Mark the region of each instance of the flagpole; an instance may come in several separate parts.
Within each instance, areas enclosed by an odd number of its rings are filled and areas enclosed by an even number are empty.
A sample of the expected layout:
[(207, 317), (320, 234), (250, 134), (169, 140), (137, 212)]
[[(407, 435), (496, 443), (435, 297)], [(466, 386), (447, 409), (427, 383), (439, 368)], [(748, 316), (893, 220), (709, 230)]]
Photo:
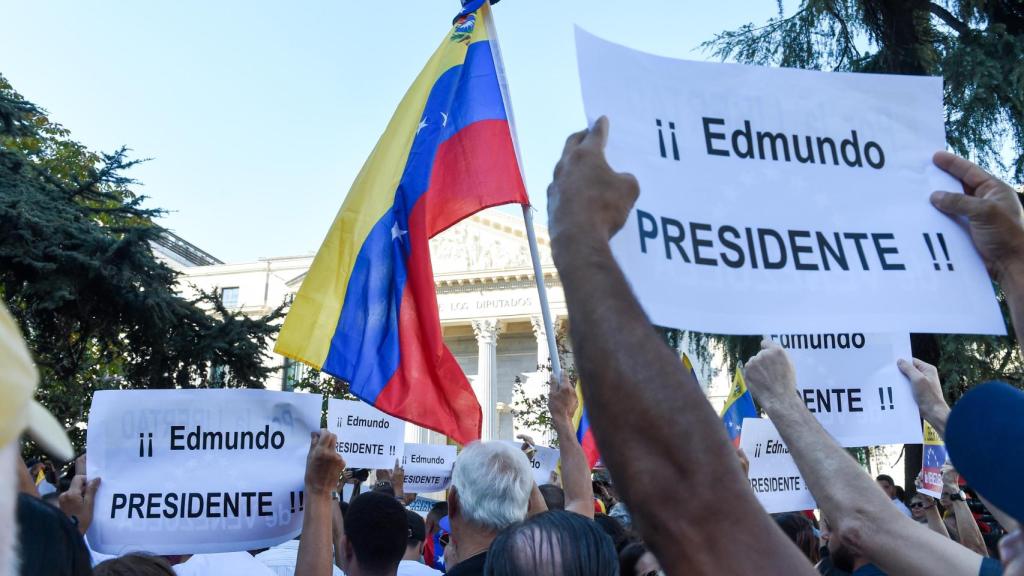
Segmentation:
[[(523, 205), (522, 207), (533, 269), (538, 292), (543, 324), (547, 341), (553, 374), (557, 380), (561, 382), (562, 372), (547, 293), (535, 231), (531, 206)], [(515, 124), (497, 31), (494, 21), (491, 4), (496, 0), (489, 0), (484, 12), (487, 30), (491, 38), (492, 53), (501, 93), (509, 124), (518, 166), (525, 186), (525, 177)]]

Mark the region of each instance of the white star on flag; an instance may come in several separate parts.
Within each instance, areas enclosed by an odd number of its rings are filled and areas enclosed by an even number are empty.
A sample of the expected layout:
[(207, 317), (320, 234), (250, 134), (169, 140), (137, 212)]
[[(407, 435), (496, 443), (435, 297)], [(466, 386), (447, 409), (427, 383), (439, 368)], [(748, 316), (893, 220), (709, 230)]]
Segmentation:
[(418, 135), (420, 131), (428, 125), (428, 124), (425, 117), (424, 117), (419, 124), (416, 132)]
[(391, 230), (391, 235), (393, 241), (400, 238), (408, 233), (407, 231), (403, 230), (399, 227), (399, 223), (395, 222)]
[(448, 116), (446, 113), (442, 112), (439, 114), (441, 115), (443, 119), (442, 123), (442, 127), (446, 127)]

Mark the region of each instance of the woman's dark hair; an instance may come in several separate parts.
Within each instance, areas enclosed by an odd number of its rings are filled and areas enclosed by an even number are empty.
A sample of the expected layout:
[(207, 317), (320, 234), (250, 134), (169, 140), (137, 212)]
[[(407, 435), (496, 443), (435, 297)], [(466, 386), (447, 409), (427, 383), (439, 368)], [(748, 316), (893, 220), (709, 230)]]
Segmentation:
[(632, 534), (617, 520), (605, 514), (596, 514), (594, 520), (605, 532), (611, 538), (617, 552), (621, 552), (624, 547), (634, 541)]
[(174, 576), (175, 574), (168, 561), (161, 557), (138, 553), (133, 553), (106, 560), (96, 566), (93, 572), (94, 576)]
[(632, 542), (623, 547), (619, 555), (619, 562), (620, 574), (623, 576), (634, 576), (636, 571), (636, 567), (640, 560), (648, 551), (645, 545), (641, 542)]
[(555, 510), (542, 513), (502, 531), (493, 542), (488, 552), (484, 574), (495, 576), (617, 576), (618, 563), (612, 539), (595, 522), (575, 513)]
[(799, 513), (791, 513), (771, 514), (776, 523), (797, 546), (812, 564), (817, 564), (820, 558), (818, 539), (814, 531), (814, 526), (808, 518)]

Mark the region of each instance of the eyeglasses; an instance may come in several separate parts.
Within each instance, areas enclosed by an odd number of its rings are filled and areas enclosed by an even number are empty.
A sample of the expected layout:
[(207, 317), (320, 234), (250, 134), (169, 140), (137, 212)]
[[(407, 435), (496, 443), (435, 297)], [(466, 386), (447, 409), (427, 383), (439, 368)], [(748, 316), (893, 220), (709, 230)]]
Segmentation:
[(642, 576), (665, 576), (665, 572), (662, 570), (653, 570), (643, 574)]
[(921, 502), (913, 502), (910, 506), (911, 509), (927, 509), (932, 507), (934, 505), (926, 505), (925, 503)]

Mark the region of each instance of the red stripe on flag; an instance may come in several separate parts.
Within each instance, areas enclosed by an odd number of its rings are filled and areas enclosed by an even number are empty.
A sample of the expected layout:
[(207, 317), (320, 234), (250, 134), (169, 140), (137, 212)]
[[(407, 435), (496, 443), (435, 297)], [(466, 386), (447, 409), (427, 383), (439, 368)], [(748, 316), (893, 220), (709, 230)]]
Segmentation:
[(407, 269), (408, 273), (399, 313), (400, 364), (397, 370), (375, 401), (379, 409), (413, 423), (445, 434), (462, 444), (479, 439), (482, 419), (481, 409), (467, 379), (443, 341), (439, 320), (428, 238), (484, 208), (514, 202), (527, 203), (527, 197), (517, 163), (507, 120), (480, 121), (464, 128), (441, 145), (436, 155), (429, 189), (420, 197), (409, 216), (408, 235), (410, 246)]

